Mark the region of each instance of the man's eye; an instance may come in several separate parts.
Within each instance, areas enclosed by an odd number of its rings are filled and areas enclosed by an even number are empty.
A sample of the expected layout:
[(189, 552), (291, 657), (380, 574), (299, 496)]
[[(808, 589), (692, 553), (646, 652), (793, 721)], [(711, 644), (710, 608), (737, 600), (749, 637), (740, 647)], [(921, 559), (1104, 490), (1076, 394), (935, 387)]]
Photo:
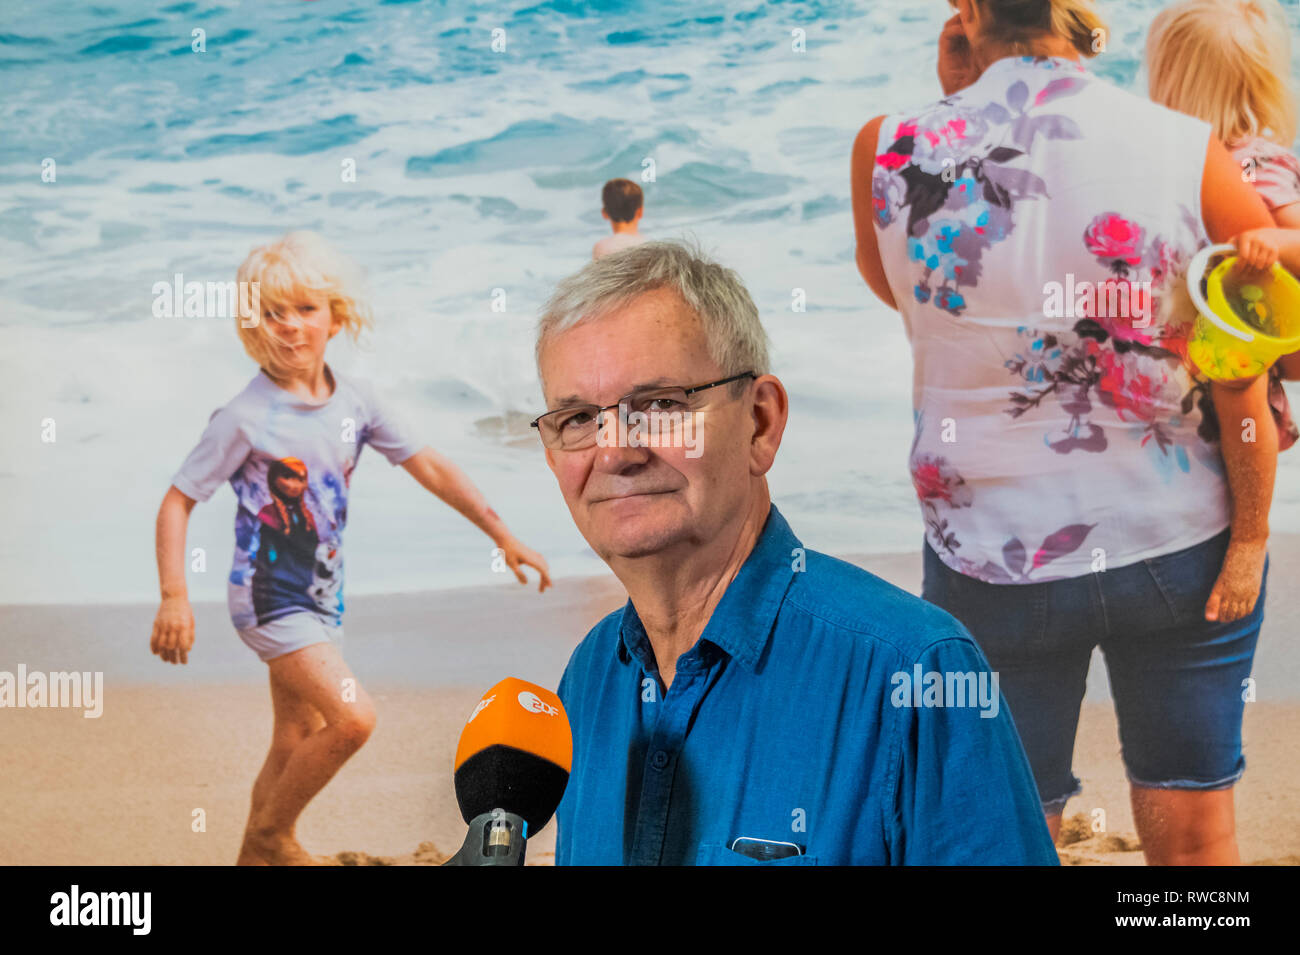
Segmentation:
[(666, 395), (651, 395), (633, 396), (629, 403), (630, 410), (642, 413), (669, 413), (675, 410), (680, 410), (684, 408), (684, 403), (674, 396)]
[(586, 411), (576, 411), (568, 414), (557, 416), (559, 419), (557, 427), (561, 430), (572, 429), (579, 429), (587, 425), (593, 420), (591, 415)]

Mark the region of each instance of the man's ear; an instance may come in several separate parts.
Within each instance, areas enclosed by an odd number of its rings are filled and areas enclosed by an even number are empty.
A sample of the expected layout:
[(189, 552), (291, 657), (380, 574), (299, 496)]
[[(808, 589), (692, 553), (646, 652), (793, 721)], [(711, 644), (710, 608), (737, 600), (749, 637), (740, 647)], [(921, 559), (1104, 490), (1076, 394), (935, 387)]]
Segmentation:
[(767, 373), (759, 377), (752, 385), (751, 412), (755, 428), (750, 447), (750, 466), (752, 475), (759, 476), (766, 474), (773, 464), (788, 420), (788, 396), (779, 379)]

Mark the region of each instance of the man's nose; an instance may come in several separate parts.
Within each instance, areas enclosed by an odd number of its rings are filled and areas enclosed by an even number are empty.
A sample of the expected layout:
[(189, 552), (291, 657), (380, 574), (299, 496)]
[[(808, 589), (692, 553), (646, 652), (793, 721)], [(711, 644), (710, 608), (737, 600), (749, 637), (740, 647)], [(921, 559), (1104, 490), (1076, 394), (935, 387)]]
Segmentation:
[(601, 412), (600, 427), (597, 433), (596, 452), (594, 467), (603, 472), (617, 474), (644, 465), (650, 458), (651, 452), (649, 448), (638, 446), (628, 446), (626, 429), (621, 429), (619, 422), (619, 409), (615, 407)]
[(643, 466), (649, 461), (651, 453), (649, 448), (612, 446), (614, 447), (596, 447), (595, 468), (603, 472), (614, 474), (620, 474)]

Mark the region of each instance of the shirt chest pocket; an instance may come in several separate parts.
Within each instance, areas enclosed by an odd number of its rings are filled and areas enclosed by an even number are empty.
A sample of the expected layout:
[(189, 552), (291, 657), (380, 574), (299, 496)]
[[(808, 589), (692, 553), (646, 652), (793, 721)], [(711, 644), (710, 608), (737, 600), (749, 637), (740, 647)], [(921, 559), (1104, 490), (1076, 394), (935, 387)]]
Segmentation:
[(818, 865), (817, 855), (797, 855), (784, 858), (762, 861), (731, 849), (727, 846), (719, 843), (705, 843), (698, 848), (695, 864), (699, 866), (813, 866)]

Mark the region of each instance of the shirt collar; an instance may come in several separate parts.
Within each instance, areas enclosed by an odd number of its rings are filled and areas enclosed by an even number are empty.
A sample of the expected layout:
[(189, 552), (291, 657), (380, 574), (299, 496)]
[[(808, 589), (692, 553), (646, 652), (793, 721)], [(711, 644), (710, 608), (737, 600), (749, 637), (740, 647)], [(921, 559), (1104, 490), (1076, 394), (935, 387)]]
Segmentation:
[[(774, 622), (793, 576), (796, 551), (803, 547), (773, 503), (755, 545), (714, 610), (700, 638), (714, 644), (751, 671), (755, 671), (768, 642)], [(619, 660), (625, 663), (635, 657), (645, 665), (651, 661), (649, 640), (630, 598), (624, 606), (616, 649)]]
[(1059, 75), (1066, 76), (1080, 74), (1089, 74), (1090, 70), (1082, 59), (1077, 61), (1067, 57), (1057, 56), (1022, 56), (1014, 55), (1000, 58), (987, 66), (977, 82), (1004, 72), (1024, 70), (1033, 70), (1054, 71)]

